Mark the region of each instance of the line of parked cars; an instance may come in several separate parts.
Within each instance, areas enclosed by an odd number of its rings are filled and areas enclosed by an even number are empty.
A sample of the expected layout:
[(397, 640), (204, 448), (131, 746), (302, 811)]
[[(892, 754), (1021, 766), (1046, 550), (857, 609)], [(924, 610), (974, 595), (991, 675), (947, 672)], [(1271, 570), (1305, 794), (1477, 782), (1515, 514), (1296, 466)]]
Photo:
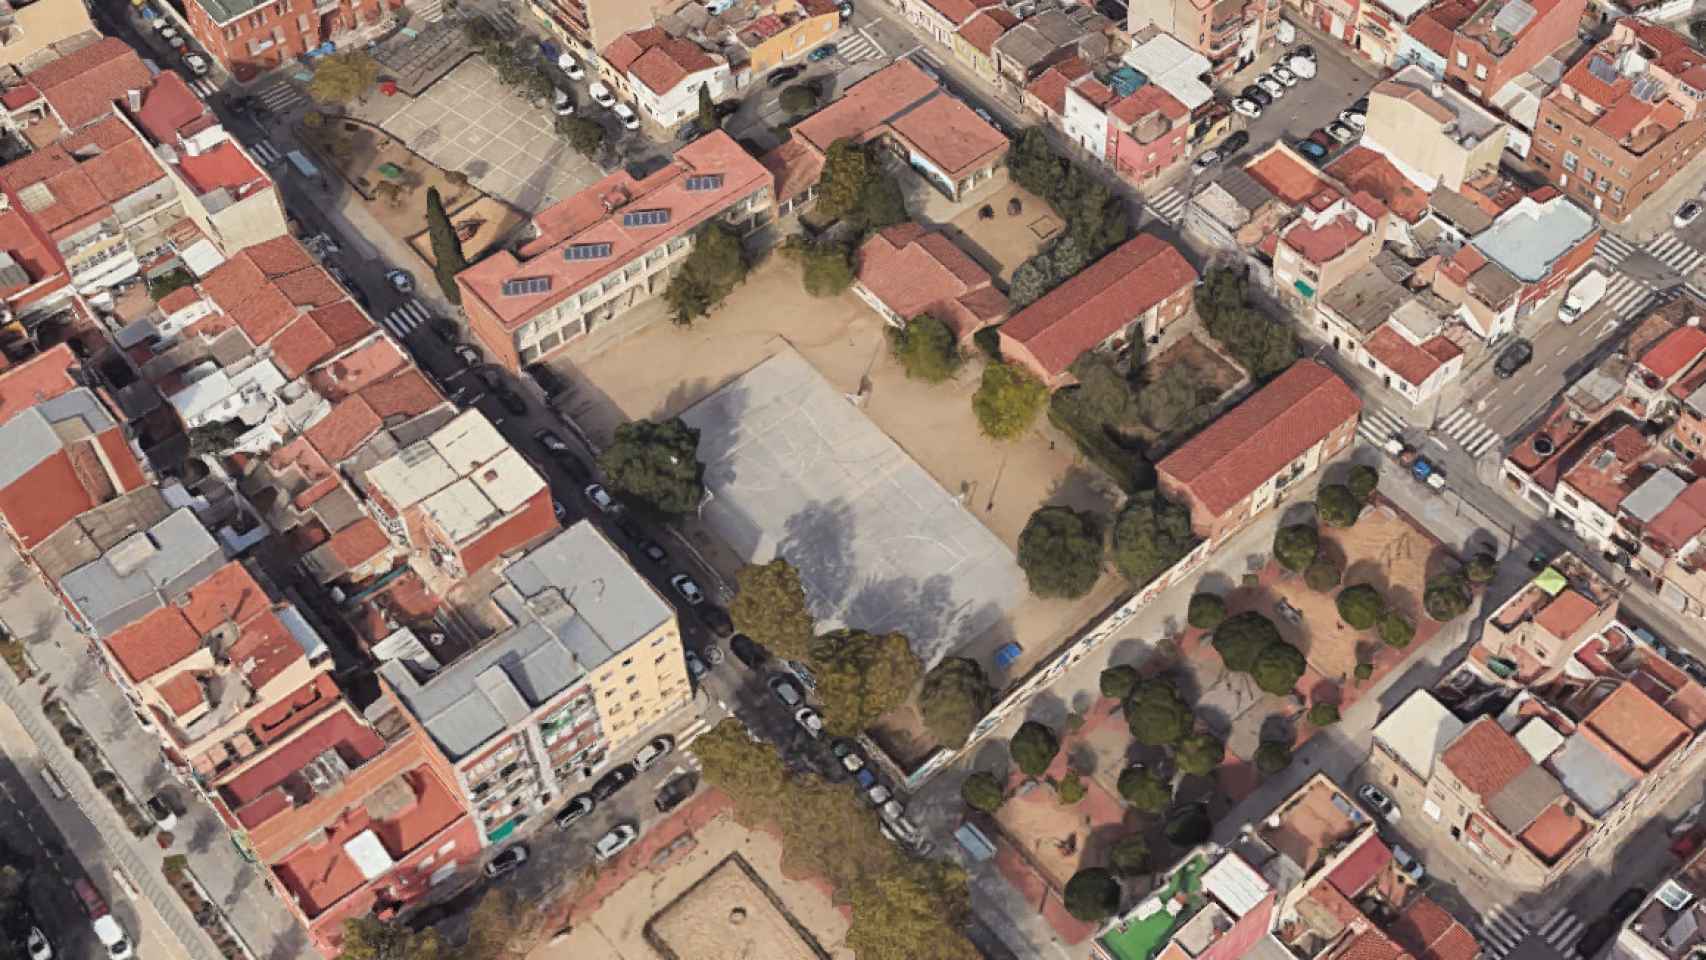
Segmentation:
[(1323, 163), (1332, 151), (1357, 139), (1366, 125), (1366, 114), (1369, 102), (1367, 97), (1363, 97), (1341, 112), (1338, 118), (1319, 128), (1297, 143), (1296, 148), (1300, 154), (1318, 164)]
[(1287, 90), (1302, 81), (1313, 79), (1317, 74), (1317, 56), (1310, 45), (1300, 45), (1278, 59), (1273, 67), (1259, 75), (1234, 98), (1232, 104), (1235, 111), (1249, 118), (1259, 117), (1265, 109), (1284, 96)]

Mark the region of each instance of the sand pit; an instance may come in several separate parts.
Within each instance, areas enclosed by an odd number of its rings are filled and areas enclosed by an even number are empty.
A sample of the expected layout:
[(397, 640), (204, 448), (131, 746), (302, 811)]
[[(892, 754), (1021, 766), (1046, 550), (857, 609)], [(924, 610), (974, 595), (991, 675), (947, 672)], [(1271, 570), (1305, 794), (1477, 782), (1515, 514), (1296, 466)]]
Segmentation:
[(738, 854), (731, 855), (646, 923), (646, 940), (667, 960), (738, 960), (760, 957), (770, 960), (830, 960), (830, 955), (788, 914), (773, 892)]

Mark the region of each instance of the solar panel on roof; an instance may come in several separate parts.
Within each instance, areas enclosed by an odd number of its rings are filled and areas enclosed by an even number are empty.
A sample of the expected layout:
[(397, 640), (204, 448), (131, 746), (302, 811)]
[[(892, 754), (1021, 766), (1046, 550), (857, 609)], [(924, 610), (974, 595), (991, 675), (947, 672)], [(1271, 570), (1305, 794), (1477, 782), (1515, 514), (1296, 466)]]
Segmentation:
[(689, 175), (685, 182), (685, 188), (689, 191), (700, 191), (721, 189), (724, 179), (722, 174)]
[(507, 279), (503, 284), (500, 291), (503, 296), (519, 296), (532, 295), (547, 292), (550, 287), (550, 279), (545, 277)]
[(1615, 84), (1618, 78), (1618, 74), (1613, 64), (1604, 58), (1596, 55), (1589, 60), (1587, 69), (1592, 76), (1608, 85)]
[(564, 253), (565, 260), (574, 261), (604, 258), (610, 256), (613, 248), (612, 243), (580, 243), (569, 246)]
[(1512, 0), (1494, 17), (1493, 28), (1509, 36), (1515, 36), (1531, 22), (1536, 13), (1535, 8), (1523, 0)]
[(651, 209), (627, 212), (623, 216), (623, 227), (651, 226), (667, 224), (670, 219), (670, 211), (666, 209)]

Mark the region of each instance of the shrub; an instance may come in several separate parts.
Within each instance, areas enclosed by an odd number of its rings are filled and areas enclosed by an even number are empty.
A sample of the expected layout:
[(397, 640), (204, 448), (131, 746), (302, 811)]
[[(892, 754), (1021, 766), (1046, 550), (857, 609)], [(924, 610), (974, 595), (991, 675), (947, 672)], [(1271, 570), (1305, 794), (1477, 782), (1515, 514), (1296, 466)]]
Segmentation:
[(1063, 894), (1063, 904), (1070, 915), (1084, 923), (1096, 924), (1104, 920), (1118, 908), (1120, 894), (1119, 884), (1110, 871), (1100, 868), (1083, 869), (1072, 876), (1066, 885)]
[(1466, 581), (1458, 574), (1442, 574), (1429, 580), (1424, 593), (1424, 609), (1430, 618), (1440, 622), (1447, 622), (1467, 612), (1472, 600)]
[(1143, 834), (1131, 834), (1118, 841), (1109, 849), (1108, 858), (1110, 870), (1121, 876), (1136, 876), (1142, 874), (1147, 867), (1149, 859), (1149, 846)]
[(1291, 763), (1291, 750), (1289, 744), (1279, 741), (1264, 741), (1259, 746), (1255, 754), (1254, 761), (1259, 771), (1264, 775), (1271, 776), (1284, 770)]
[(1340, 721), (1340, 712), (1338, 706), (1332, 703), (1320, 702), (1310, 707), (1307, 716), (1308, 722), (1317, 727), (1327, 727)]
[(1124, 715), (1134, 739), (1143, 744), (1157, 746), (1177, 743), (1188, 733), (1194, 722), (1191, 710), (1171, 683), (1161, 678), (1153, 678), (1139, 683), (1122, 706)]
[(1317, 559), (1319, 548), (1319, 534), (1314, 524), (1294, 524), (1282, 527), (1276, 532), (1273, 549), (1275, 557), (1282, 566), (1294, 572), (1304, 572)]
[(1201, 776), (1209, 776), (1224, 759), (1225, 749), (1223, 741), (1207, 733), (1195, 733), (1184, 738), (1176, 748), (1175, 762), (1179, 771), (1186, 774)]
[[(928, 314), (921, 314), (908, 321), (905, 327), (888, 329), (892, 355), (902, 364), (908, 378), (934, 384), (947, 381), (957, 373), (963, 361), (952, 330), (947, 324)], [(852, 275), (850, 266), (847, 279), (851, 282)]]
[(779, 98), (779, 103), (782, 109), (792, 115), (806, 114), (817, 108), (818, 96), (814, 87), (807, 83), (797, 83), (784, 88)]
[(1352, 466), (1347, 476), (1346, 485), (1350, 493), (1361, 503), (1366, 504), (1378, 486), (1379, 475), (1375, 468), (1362, 464)]
[(993, 813), (1005, 802), (1003, 787), (992, 774), (980, 771), (971, 774), (962, 781), (961, 797), (968, 807), (987, 813)]
[(1087, 788), (1082, 779), (1076, 771), (1069, 771), (1059, 782), (1056, 786), (1057, 799), (1061, 805), (1074, 805), (1081, 801), (1087, 793)]
[(1373, 628), (1386, 607), (1384, 598), (1369, 584), (1364, 583), (1347, 587), (1338, 594), (1336, 604), (1339, 615), (1346, 623), (1355, 629), (1364, 630)]
[(1395, 648), (1404, 648), (1413, 640), (1415, 631), (1414, 625), (1397, 611), (1387, 610), (1381, 614), (1377, 624), (1377, 633), (1383, 643)]
[(1022, 435), (1030, 428), (1048, 397), (1048, 388), (1017, 367), (1007, 363), (991, 363), (985, 367), (979, 388), (972, 398), (973, 410), (984, 433), (995, 440), (1010, 440)]
[(1225, 620), (1227, 613), (1225, 601), (1217, 595), (1208, 593), (1196, 593), (1191, 596), (1188, 603), (1187, 620), (1190, 625), (1199, 629), (1212, 630)]
[(1335, 527), (1344, 528), (1352, 526), (1356, 521), (1361, 509), (1361, 503), (1354, 497), (1349, 488), (1342, 484), (1334, 484), (1321, 488), (1316, 505), (1318, 515), (1323, 522)]
[(1205, 806), (1200, 803), (1194, 803), (1175, 809), (1169, 816), (1163, 830), (1171, 844), (1182, 849), (1193, 847), (1207, 840), (1211, 835), (1213, 825)]
[(980, 328), (974, 332), (972, 339), (975, 346), (992, 362), (999, 362), (1001, 358), (999, 335), (1000, 324), (996, 324)]
[(1332, 561), (1324, 558), (1319, 558), (1310, 565), (1304, 575), (1306, 585), (1318, 592), (1326, 592), (1333, 589), (1339, 585), (1341, 576), (1340, 570)]
[(1141, 812), (1160, 813), (1171, 801), (1172, 793), (1170, 784), (1143, 767), (1134, 765), (1122, 771), (1117, 782), (1117, 789), (1123, 799)]
[(1129, 665), (1117, 665), (1103, 670), (1099, 677), (1099, 686), (1101, 694), (1105, 697), (1122, 700), (1129, 696), (1139, 681), (1140, 676), (1135, 668)]

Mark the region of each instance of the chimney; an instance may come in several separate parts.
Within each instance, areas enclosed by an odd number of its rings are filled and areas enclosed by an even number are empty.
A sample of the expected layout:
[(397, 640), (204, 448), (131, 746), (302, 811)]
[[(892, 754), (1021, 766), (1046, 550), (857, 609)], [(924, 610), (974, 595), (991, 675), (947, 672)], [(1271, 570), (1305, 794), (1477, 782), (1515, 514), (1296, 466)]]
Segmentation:
[(126, 91), (127, 102), (131, 113), (138, 113), (142, 107), (143, 101), (142, 92), (138, 89), (130, 89)]

